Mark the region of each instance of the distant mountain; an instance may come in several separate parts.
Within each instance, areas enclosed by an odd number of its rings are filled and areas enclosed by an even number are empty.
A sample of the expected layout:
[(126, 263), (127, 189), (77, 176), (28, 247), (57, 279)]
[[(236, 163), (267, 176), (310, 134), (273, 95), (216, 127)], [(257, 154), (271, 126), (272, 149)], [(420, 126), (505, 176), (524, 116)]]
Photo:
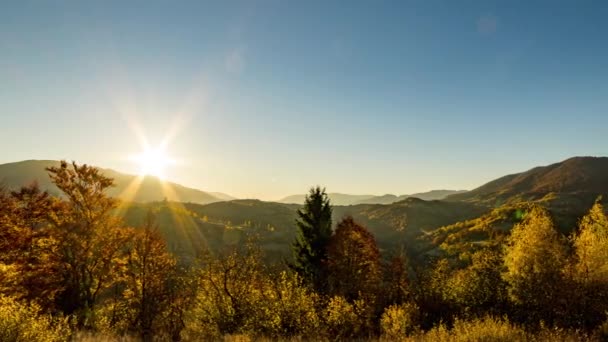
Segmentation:
[[(203, 204), (235, 199), (227, 194), (206, 192), (199, 190), (186, 187), (175, 183), (167, 182), (162, 182), (156, 177), (147, 176), (142, 179), (137, 191), (132, 198), (125, 193), (130, 184), (135, 184), (138, 176), (125, 174), (109, 169), (100, 169), (105, 175), (114, 179), (116, 186), (110, 189), (107, 193), (111, 196), (130, 200), (138, 202), (160, 201), (166, 199), (170, 201), (191, 202)], [(52, 194), (59, 195), (60, 191), (52, 183), (45, 168), (59, 165), (59, 161), (47, 160), (30, 160), (5, 164), (0, 164), (0, 184), (13, 189), (29, 184), (35, 181), (39, 184), (42, 189), (47, 190)]]
[(416, 198), (421, 199), (426, 201), (439, 200), (445, 199), (448, 196), (452, 195), (467, 192), (464, 190), (433, 190), (421, 193), (417, 193), (409, 195), (405, 195), (397, 196), (390, 194), (379, 196), (375, 196), (359, 201), (353, 204), (389, 204), (397, 202), (402, 201), (408, 198)]
[(608, 195), (608, 157), (574, 157), (561, 162), (546, 166), (536, 167), (525, 172), (505, 176), (485, 184), (473, 190), (459, 194), (455, 194), (447, 197), (448, 201), (463, 201), (481, 203), (488, 205), (495, 206), (522, 200), (541, 200), (547, 196), (557, 197), (574, 196), (593, 199), (599, 195)]
[[(354, 195), (338, 193), (327, 193), (333, 205), (351, 205), (361, 201), (367, 199), (375, 197), (374, 195)], [(295, 195), (288, 196), (278, 201), (279, 203), (296, 204), (303, 204), (305, 199), (306, 194), (299, 194)]]
[[(369, 204), (389, 204), (401, 201), (411, 197), (422, 199), (427, 201), (434, 200), (440, 200), (445, 198), (450, 195), (465, 192), (464, 190), (434, 190), (426, 192), (398, 196), (391, 194), (387, 194), (379, 196), (371, 195), (355, 195), (336, 193), (329, 193), (328, 195), (333, 205), (346, 205)], [(277, 202), (281, 203), (303, 204), (305, 198), (305, 194), (299, 194), (286, 197)]]

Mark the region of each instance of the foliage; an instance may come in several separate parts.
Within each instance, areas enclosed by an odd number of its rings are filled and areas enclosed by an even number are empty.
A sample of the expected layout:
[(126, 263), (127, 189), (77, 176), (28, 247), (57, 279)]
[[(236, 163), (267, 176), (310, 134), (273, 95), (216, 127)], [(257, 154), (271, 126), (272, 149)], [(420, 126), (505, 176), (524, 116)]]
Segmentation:
[(405, 303), (398, 305), (392, 305), (386, 308), (380, 320), (380, 325), (383, 336), (389, 340), (401, 340), (414, 332), (418, 329), (419, 311), (419, 307), (414, 303)]
[(9, 342), (52, 342), (69, 341), (70, 332), (67, 320), (59, 317), (55, 318), (47, 314), (43, 314), (40, 307), (35, 304), (23, 304), (13, 298), (4, 296), (0, 296), (0, 341)]
[(311, 188), (305, 200), (304, 207), (297, 212), (298, 216), (296, 223), (298, 230), (298, 235), (293, 245), (294, 261), (291, 267), (295, 271), (301, 276), (303, 280), (312, 285), (315, 290), (321, 293), (325, 293), (327, 289), (327, 272), (326, 268), (327, 256), (327, 248), (332, 232), (332, 210), (328, 196), (325, 190), (318, 187)]
[(329, 285), (330, 293), (343, 297), (351, 301), (362, 297), (367, 300), (374, 300), (368, 296), (375, 294), (380, 286), (381, 278), (381, 272), (380, 253), (373, 236), (367, 229), (354, 221), (352, 217), (347, 217), (338, 223), (337, 227), (329, 243), (327, 252), (329, 276)]
[(195, 307), (190, 316), (186, 334), (194, 338), (213, 339), (226, 334), (262, 334), (268, 336), (311, 336), (317, 333), (320, 322), (317, 312), (319, 297), (303, 285), (299, 277), (282, 271), (273, 275), (260, 263), (260, 251), (250, 246), (243, 251), (233, 251), (226, 255), (218, 258), (208, 258), (200, 272), (199, 281), (199, 289)]
[(93, 324), (92, 312), (100, 295), (112, 286), (114, 279), (112, 275), (119, 272), (124, 262), (124, 249), (121, 248), (129, 238), (128, 232), (120, 227), (120, 223), (111, 213), (117, 203), (103, 192), (113, 184), (112, 179), (105, 177), (98, 169), (85, 165), (78, 166), (75, 162), (69, 166), (65, 161), (58, 167), (51, 167), (47, 169), (52, 180), (68, 199), (59, 221), (55, 223), (53, 234), (57, 242), (59, 276), (61, 277), (62, 287), (57, 299), (59, 308), (66, 314), (75, 314), (79, 325), (84, 326)]
[(576, 294), (574, 304), (578, 310), (574, 316), (579, 318), (581, 325), (589, 328), (593, 328), (602, 322), (608, 307), (608, 219), (599, 198), (587, 214), (582, 218), (579, 224), (579, 229), (572, 239), (574, 251), (572, 267), (572, 274), (577, 287), (573, 289)]
[(346, 339), (360, 336), (366, 332), (367, 322), (367, 316), (368, 307), (364, 300), (358, 299), (351, 303), (346, 298), (339, 296), (331, 297), (323, 314), (328, 335), (340, 339)]
[(564, 297), (560, 292), (564, 279), (562, 271), (566, 263), (566, 248), (562, 238), (554, 228), (551, 218), (546, 210), (540, 207), (535, 207), (527, 213), (523, 221), (514, 228), (509, 239), (505, 254), (505, 269), (504, 277), (509, 285), (509, 293), (512, 300), (521, 310), (527, 320), (537, 321), (544, 320), (553, 324), (564, 312)]
[(465, 321), (457, 319), (451, 329), (445, 325), (441, 324), (425, 333), (421, 333), (409, 339), (410, 341), (455, 342), (480, 342), (485, 341), (490, 342), (496, 342), (527, 341), (526, 332), (521, 328), (514, 325), (505, 319), (500, 319), (492, 317), (484, 317), (469, 321)]

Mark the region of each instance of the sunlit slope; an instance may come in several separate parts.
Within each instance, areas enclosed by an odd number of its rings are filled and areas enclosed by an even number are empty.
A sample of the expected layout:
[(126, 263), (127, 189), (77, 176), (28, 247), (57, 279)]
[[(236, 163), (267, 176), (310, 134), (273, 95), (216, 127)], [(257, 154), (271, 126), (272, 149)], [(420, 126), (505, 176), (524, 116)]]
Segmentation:
[(479, 203), (494, 206), (526, 200), (540, 200), (549, 194), (554, 194), (558, 197), (568, 195), (593, 199), (599, 195), (608, 194), (608, 157), (574, 157), (558, 163), (534, 168), (525, 172), (504, 176), (465, 193), (448, 196), (446, 200), (455, 201), (463, 201)]
[[(499, 246), (509, 234), (516, 224), (520, 222), (529, 210), (534, 206), (542, 206), (549, 211), (556, 229), (568, 236), (577, 229), (579, 221), (590, 209), (597, 198), (587, 193), (564, 193), (560, 194), (550, 193), (541, 199), (532, 201), (514, 201), (497, 207), (477, 218), (462, 221), (442, 227), (430, 232), (422, 238), (427, 244), (422, 243), (418, 246), (427, 246), (426, 250), (419, 251), (432, 255), (439, 253), (456, 256), (469, 255), (478, 248), (490, 246)], [(606, 206), (608, 197), (604, 196), (601, 202)]]
[[(138, 202), (160, 201), (164, 199), (172, 201), (191, 202), (204, 204), (221, 201), (227, 199), (232, 199), (230, 196), (219, 193), (214, 194), (182, 186), (178, 184), (168, 182), (167, 185), (173, 190), (167, 193), (164, 186), (158, 178), (148, 176), (141, 179), (137, 176), (124, 174), (110, 169), (101, 169), (103, 174), (114, 179), (116, 186), (111, 189), (108, 193), (110, 196), (123, 198)], [(46, 160), (30, 160), (0, 165), (0, 183), (2, 183), (10, 188), (16, 188), (37, 181), (42, 189), (47, 190), (53, 194), (58, 195), (59, 191), (51, 182), (45, 169), (47, 167), (60, 165), (58, 161)], [(140, 183), (136, 192), (132, 193), (126, 191), (130, 185), (136, 183)]]

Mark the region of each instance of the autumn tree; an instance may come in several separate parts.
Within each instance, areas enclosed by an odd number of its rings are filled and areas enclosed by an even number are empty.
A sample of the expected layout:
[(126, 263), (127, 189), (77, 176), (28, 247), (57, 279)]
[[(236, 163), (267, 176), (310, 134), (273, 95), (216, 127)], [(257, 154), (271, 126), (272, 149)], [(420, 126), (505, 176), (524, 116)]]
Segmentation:
[(608, 218), (601, 203), (601, 198), (599, 198), (588, 213), (581, 219), (577, 233), (573, 237), (574, 256), (573, 265), (574, 278), (578, 286), (576, 290), (579, 295), (575, 304), (579, 307), (580, 322), (587, 327), (593, 327), (602, 322), (608, 307)]
[(412, 294), (410, 277), (408, 273), (409, 269), (409, 265), (405, 253), (403, 252), (390, 258), (388, 262), (384, 266), (382, 290), (384, 306), (395, 305), (401, 304), (411, 299)]
[(332, 234), (332, 210), (329, 198), (324, 189), (317, 187), (311, 188), (305, 200), (304, 207), (297, 212), (298, 218), (296, 222), (298, 230), (298, 234), (292, 248), (294, 256), (294, 262), (290, 265), (293, 270), (297, 272), (304, 281), (313, 286), (318, 292), (323, 293), (327, 291), (327, 270), (326, 266), (327, 254), (327, 247)]
[(53, 303), (59, 287), (57, 275), (57, 260), (55, 256), (56, 242), (50, 233), (50, 224), (55, 221), (61, 206), (58, 200), (52, 197), (46, 192), (41, 191), (35, 182), (16, 191), (0, 191), (0, 248), (3, 252), (0, 256), (0, 263), (5, 265), (0, 273), (0, 282), (3, 286), (2, 292), (28, 302), (36, 302), (45, 311), (54, 311)]
[(458, 308), (462, 312), (480, 316), (487, 314), (491, 314), (499, 316), (505, 313), (508, 305), (507, 284), (502, 278), (501, 273), (504, 267), (502, 253), (498, 250), (491, 248), (484, 248), (474, 253), (471, 257), (471, 264), (464, 268), (454, 271), (445, 285), (448, 289), (448, 297)]
[(52, 181), (60, 189), (67, 200), (65, 210), (57, 222), (53, 234), (57, 242), (57, 252), (60, 263), (60, 275), (62, 279), (62, 288), (57, 298), (59, 306), (65, 314), (75, 314), (79, 325), (84, 326), (91, 324), (89, 320), (100, 294), (112, 285), (124, 258), (124, 247), (129, 238), (127, 230), (121, 229), (121, 222), (111, 214), (117, 203), (104, 192), (113, 185), (113, 180), (101, 174), (98, 169), (85, 165), (78, 165), (74, 162), (70, 165), (63, 160), (59, 166), (47, 168)]
[[(129, 244), (126, 261), (125, 279), (126, 285), (123, 294), (123, 298), (130, 310), (131, 329), (137, 333), (143, 341), (151, 341), (154, 336), (158, 336), (164, 333), (163, 325), (168, 318), (174, 298), (174, 288), (179, 285), (179, 273), (176, 259), (167, 250), (165, 241), (159, 232), (153, 212), (149, 212), (146, 217), (142, 228), (136, 231)], [(185, 293), (188, 289), (179, 289)]]
[(331, 238), (328, 248), (329, 284), (331, 294), (342, 296), (350, 300), (372, 296), (377, 292), (381, 281), (381, 270), (380, 253), (374, 237), (366, 228), (354, 221), (352, 217), (348, 216), (338, 223), (335, 233)]
[(542, 320), (553, 324), (564, 311), (564, 297), (561, 292), (564, 278), (562, 271), (566, 262), (566, 249), (561, 236), (555, 229), (551, 218), (547, 210), (535, 205), (525, 216), (522, 222), (516, 225), (512, 231), (505, 251), (504, 264), (506, 269), (503, 275), (509, 286), (509, 294), (514, 303), (520, 308), (526, 319), (538, 322)]

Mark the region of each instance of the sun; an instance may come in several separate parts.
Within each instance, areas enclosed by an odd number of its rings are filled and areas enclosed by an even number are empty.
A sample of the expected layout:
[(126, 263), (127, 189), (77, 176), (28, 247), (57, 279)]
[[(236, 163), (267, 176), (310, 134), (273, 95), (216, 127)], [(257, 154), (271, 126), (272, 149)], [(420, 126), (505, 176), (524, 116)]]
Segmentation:
[(164, 180), (166, 176), (165, 172), (167, 167), (172, 163), (172, 159), (167, 156), (164, 149), (158, 148), (154, 149), (150, 148), (146, 148), (142, 153), (134, 157), (133, 160), (139, 164), (140, 169), (139, 171), (140, 175), (144, 176), (148, 175), (157, 177)]

